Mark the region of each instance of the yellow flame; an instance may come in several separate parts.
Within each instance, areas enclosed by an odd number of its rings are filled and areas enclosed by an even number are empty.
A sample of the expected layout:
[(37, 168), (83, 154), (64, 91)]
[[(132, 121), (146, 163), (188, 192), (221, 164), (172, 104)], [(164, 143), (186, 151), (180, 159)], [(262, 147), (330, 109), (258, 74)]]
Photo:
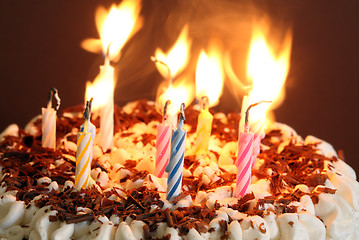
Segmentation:
[[(159, 89), (158, 96), (156, 102), (157, 109), (159, 112), (163, 112), (163, 109), (167, 100), (168, 100), (172, 101), (168, 109), (168, 114), (174, 114), (179, 113), (181, 104), (185, 103), (186, 108), (193, 100), (193, 87), (189, 84), (183, 81), (178, 84), (171, 85), (168, 87), (160, 87)], [(162, 84), (162, 86), (164, 85), (168, 86), (166, 84)]]
[(110, 47), (110, 57), (111, 59), (117, 56), (129, 37), (133, 34), (139, 14), (141, 5), (139, 0), (125, 0), (117, 6), (114, 4), (108, 14), (103, 23), (102, 28), (100, 28), (100, 37), (102, 41), (102, 48), (105, 54), (109, 45)]
[[(182, 30), (177, 40), (173, 46), (166, 54), (159, 48), (156, 49), (155, 54), (155, 58), (167, 64), (171, 72), (171, 77), (174, 77), (185, 68), (189, 60), (189, 50), (191, 46), (191, 41), (188, 37), (188, 26), (186, 25)], [(156, 67), (163, 77), (168, 78), (168, 70), (161, 64), (156, 64)]]
[(279, 53), (276, 54), (271, 47), (270, 48), (262, 30), (256, 30), (253, 35), (250, 48), (247, 72), (248, 73), (248, 77), (252, 79), (252, 89), (249, 95), (249, 100), (250, 104), (263, 100), (270, 101), (274, 101), (270, 104), (262, 104), (257, 106), (251, 110), (251, 119), (254, 121), (264, 117), (268, 109), (272, 109), (279, 105), (284, 98), (284, 91), (283, 87), (289, 70), (291, 46), (292, 41), (291, 34), (287, 33)]
[[(128, 39), (139, 29), (142, 24), (141, 19), (139, 19), (140, 7), (141, 7), (140, 0), (124, 0), (118, 5), (113, 4), (109, 11), (100, 6), (96, 12), (96, 24), (101, 40), (101, 48), (104, 54), (106, 54), (109, 48), (109, 57), (108, 61), (111, 60), (115, 61), (119, 59), (120, 52)], [(111, 98), (113, 98), (113, 92), (115, 85), (114, 68), (105, 61), (105, 65), (101, 67), (100, 73), (93, 82), (87, 82), (86, 87), (85, 101), (92, 97), (94, 98), (92, 108), (96, 109), (102, 106)], [(92, 51), (98, 49), (99, 40), (90, 39), (82, 42), (82, 46), (86, 49)]]
[(196, 72), (196, 95), (197, 99), (201, 99), (203, 96), (207, 96), (209, 99), (209, 106), (213, 106), (217, 104), (222, 93), (223, 85), (223, 71), (221, 65), (220, 59), (220, 55), (218, 49), (212, 48), (207, 56), (205, 51), (201, 51), (198, 62)]
[(188, 26), (186, 25), (182, 30), (178, 38), (172, 48), (165, 54), (161, 49), (157, 48), (155, 52), (155, 58), (160, 61), (166, 64), (170, 70), (171, 76), (167, 75), (169, 74), (167, 68), (162, 65), (164, 64), (156, 63), (157, 69), (166, 80), (162, 83), (157, 92), (156, 103), (157, 111), (162, 112), (166, 101), (170, 99), (171, 104), (168, 110), (168, 114), (175, 114), (179, 112), (181, 103), (183, 103), (187, 106), (192, 102), (194, 93), (191, 84), (182, 79), (178, 79), (178, 77), (174, 83), (166, 81), (177, 76), (186, 66), (189, 60), (189, 52), (191, 45), (191, 41), (188, 36)]
[[(101, 66), (101, 68), (100, 72), (93, 82), (87, 81), (86, 85), (86, 89), (85, 100), (89, 100), (93, 96), (92, 110), (94, 110), (98, 109), (103, 106), (109, 101), (113, 100), (113, 90), (115, 86), (114, 79), (114, 71), (113, 67), (109, 66)], [(108, 69), (103, 69), (106, 68)]]

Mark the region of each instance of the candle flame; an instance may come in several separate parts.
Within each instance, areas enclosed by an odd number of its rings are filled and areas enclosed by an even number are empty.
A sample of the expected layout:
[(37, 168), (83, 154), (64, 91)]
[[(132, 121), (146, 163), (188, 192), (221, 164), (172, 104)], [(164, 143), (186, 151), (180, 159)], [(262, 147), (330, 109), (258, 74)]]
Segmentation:
[(193, 88), (190, 84), (183, 81), (182, 82), (176, 83), (167, 87), (162, 86), (167, 84), (161, 84), (161, 85), (158, 91), (156, 102), (156, 106), (158, 111), (162, 113), (164, 107), (167, 100), (170, 100), (171, 102), (168, 108), (168, 114), (175, 114), (179, 112), (181, 107), (182, 102), (183, 103), (187, 106), (193, 101), (194, 94), (193, 92)]
[(186, 66), (189, 60), (189, 51), (191, 46), (191, 42), (188, 36), (188, 26), (186, 25), (182, 30), (177, 40), (171, 49), (166, 53), (165, 53), (159, 48), (156, 49), (155, 54), (155, 58), (167, 64), (171, 72), (171, 76), (168, 76), (168, 70), (161, 64), (156, 64), (156, 67), (163, 77), (168, 78), (172, 77), (173, 78), (179, 74)]
[(249, 95), (249, 100), (250, 104), (264, 100), (268, 101), (272, 101), (272, 104), (263, 104), (256, 107), (251, 113), (252, 122), (262, 118), (263, 120), (267, 111), (276, 107), (281, 103), (284, 98), (284, 91), (283, 87), (289, 71), (289, 64), (292, 39), (290, 33), (287, 33), (282, 44), (279, 52), (275, 53), (273, 49), (269, 45), (262, 30), (255, 29), (250, 46), (248, 65), (247, 71), (248, 77), (252, 79), (252, 89)]
[[(113, 4), (110, 10), (107, 10), (102, 7), (98, 7), (96, 14), (96, 23), (100, 38), (102, 52), (106, 55), (108, 50), (108, 60), (117, 61), (120, 56), (120, 53), (127, 40), (141, 27), (142, 23), (141, 19), (139, 19), (140, 8), (141, 8), (140, 0), (124, 0), (118, 5)], [(93, 97), (94, 99), (92, 107), (94, 110), (99, 108), (104, 105), (108, 100), (108, 99), (113, 97), (113, 91), (115, 87), (114, 68), (107, 63), (101, 67), (100, 73), (93, 82), (87, 82), (86, 87), (85, 101)], [(83, 42), (81, 46), (90, 51), (94, 51), (98, 49), (99, 40), (89, 39)]]
[(126, 0), (117, 6), (113, 4), (105, 19), (103, 18), (104, 10), (98, 10), (96, 17), (96, 21), (99, 22), (98, 27), (103, 19), (104, 19), (103, 23), (99, 30), (100, 37), (102, 41), (102, 49), (105, 54), (109, 46), (110, 59), (116, 58), (122, 48), (125, 44), (127, 40), (134, 34), (134, 29), (138, 30), (138, 26), (136, 26), (136, 22), (139, 23), (137, 20), (139, 15), (141, 5), (139, 0)]
[[(162, 82), (157, 92), (156, 103), (157, 110), (160, 112), (163, 112), (163, 108), (167, 100), (171, 101), (168, 111), (169, 114), (175, 114), (179, 112), (182, 103), (185, 103), (185, 106), (188, 106), (192, 101), (194, 96), (193, 89), (190, 83), (186, 82), (183, 78), (176, 78), (181, 73), (188, 63), (189, 59), (189, 53), (191, 45), (191, 41), (188, 36), (188, 26), (186, 25), (182, 30), (178, 38), (172, 48), (165, 54), (161, 49), (157, 48), (155, 52), (155, 59), (164, 63), (168, 66), (171, 75), (170, 76), (167, 68), (163, 64), (156, 62), (156, 66), (158, 70), (165, 79), (166, 77), (166, 81)], [(176, 79), (176, 81), (172, 80)]]
[(209, 106), (215, 106), (219, 101), (219, 97), (221, 96), (223, 87), (223, 71), (221, 65), (220, 58), (221, 54), (219, 52), (218, 48), (212, 47), (207, 54), (203, 49), (200, 54), (197, 66), (196, 73), (196, 95), (197, 99), (201, 99), (202, 97), (207, 96), (209, 100)]
[(92, 106), (92, 110), (96, 110), (100, 108), (106, 104), (112, 97), (113, 99), (113, 91), (115, 87), (114, 78), (114, 70), (111, 66), (107, 66), (108, 70), (104, 70), (102, 69), (106, 66), (101, 66), (101, 68), (100, 72), (97, 76), (93, 82), (87, 81), (86, 85), (86, 89), (85, 100), (87, 100), (91, 98), (94, 98)]

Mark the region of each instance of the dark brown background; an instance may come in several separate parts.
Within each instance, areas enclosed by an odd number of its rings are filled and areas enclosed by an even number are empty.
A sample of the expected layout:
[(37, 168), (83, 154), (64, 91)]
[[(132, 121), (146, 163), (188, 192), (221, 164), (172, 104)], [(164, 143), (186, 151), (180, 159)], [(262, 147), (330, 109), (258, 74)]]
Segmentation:
[[(359, 172), (359, 161), (357, 153), (359, 126), (358, 100), (359, 80), (359, 26), (358, 1), (250, 1), (251, 5), (234, 1), (182, 1), (146, 0), (142, 13), (146, 20), (144, 27), (125, 48), (118, 69), (120, 78), (116, 91), (116, 102), (122, 104), (127, 101), (145, 97), (154, 99), (156, 90), (161, 79), (149, 59), (157, 45), (167, 49), (176, 38), (179, 31), (185, 22), (190, 22), (190, 34), (194, 41), (194, 51), (211, 36), (222, 38), (225, 45), (231, 47), (239, 60), (238, 73), (244, 69), (249, 40), (248, 23), (254, 13), (259, 16), (268, 13), (278, 28), (292, 26), (293, 32), (293, 44), (290, 71), (286, 87), (286, 98), (281, 107), (276, 110), (276, 120), (292, 125), (302, 137), (311, 134), (328, 141), (337, 149), (344, 150), (345, 160)], [(59, 89), (63, 108), (82, 103), (85, 89), (85, 82), (94, 78), (102, 61), (102, 56), (86, 52), (80, 48), (80, 41), (88, 37), (98, 37), (94, 21), (94, 12), (100, 1), (90, 0), (66, 1), (13, 1), (4, 1), (0, 2), (0, 32), (1, 60), (0, 110), (1, 114), (0, 129), (4, 129), (9, 124), (15, 122), (22, 126), (36, 114), (40, 114), (40, 108), (46, 105), (48, 89), (55, 86)], [(228, 97), (223, 99), (219, 109), (235, 109), (240, 106)], [(111, 1), (101, 1), (104, 6), (109, 6)]]

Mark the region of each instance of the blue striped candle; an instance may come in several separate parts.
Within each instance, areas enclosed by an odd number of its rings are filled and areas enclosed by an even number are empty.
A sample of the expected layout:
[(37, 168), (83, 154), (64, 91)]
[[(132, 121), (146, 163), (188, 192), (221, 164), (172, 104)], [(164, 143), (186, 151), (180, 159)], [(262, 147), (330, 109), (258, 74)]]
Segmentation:
[(182, 129), (185, 118), (184, 113), (184, 105), (182, 102), (180, 117), (177, 130), (173, 130), (171, 141), (171, 151), (169, 163), (166, 167), (165, 171), (169, 174), (167, 182), (167, 200), (169, 200), (176, 196), (180, 195), (181, 191), (182, 183), (183, 167), (185, 147), (186, 131)]

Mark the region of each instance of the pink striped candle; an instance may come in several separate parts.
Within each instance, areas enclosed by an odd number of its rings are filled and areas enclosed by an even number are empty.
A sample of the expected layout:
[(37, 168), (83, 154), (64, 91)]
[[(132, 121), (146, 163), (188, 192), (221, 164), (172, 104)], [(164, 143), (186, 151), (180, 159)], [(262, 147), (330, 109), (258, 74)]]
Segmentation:
[[(240, 128), (238, 154), (236, 162), (237, 169), (236, 184), (236, 188), (234, 196), (238, 198), (239, 197), (243, 197), (244, 195), (249, 193), (251, 178), (252, 160), (253, 156), (254, 138), (254, 133), (249, 131), (249, 110), (253, 107), (265, 101), (261, 101), (261, 102), (249, 105), (245, 113), (244, 126), (243, 133)], [(259, 138), (262, 135), (258, 134)], [(262, 124), (258, 126), (264, 126)], [(260, 145), (260, 140), (259, 143)]]
[(250, 132), (246, 131), (248, 132), (241, 132), (239, 137), (239, 141), (238, 156), (236, 161), (237, 171), (237, 172), (235, 198), (241, 197), (248, 193), (249, 193), (249, 189), (251, 177), (251, 169), (252, 163), (251, 161), (253, 153), (253, 138), (254, 134)]
[(167, 101), (164, 108), (163, 118), (163, 122), (159, 125), (157, 126), (156, 147), (156, 165), (155, 174), (156, 176), (161, 178), (162, 177), (166, 174), (165, 169), (169, 161), (170, 155), (170, 146), (172, 131), (171, 124), (170, 126), (167, 122), (167, 107), (170, 102), (171, 101)]

